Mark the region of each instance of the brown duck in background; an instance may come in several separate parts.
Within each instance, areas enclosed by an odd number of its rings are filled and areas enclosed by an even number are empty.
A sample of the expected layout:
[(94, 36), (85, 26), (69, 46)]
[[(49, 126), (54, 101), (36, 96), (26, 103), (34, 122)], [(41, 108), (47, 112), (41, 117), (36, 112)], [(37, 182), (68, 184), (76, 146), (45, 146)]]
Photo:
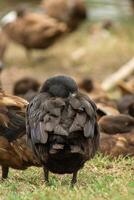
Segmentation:
[(34, 13), (30, 13), (24, 9), (22, 7), (22, 11), (21, 9), (15, 12), (11, 12), (11, 16), (10, 18), (10, 13), (1, 20), (3, 24), (3, 29), (4, 31), (10, 39), (19, 44), (23, 45), (26, 49), (26, 50), (37, 49), (44, 49), (49, 47), (62, 35), (67, 31), (67, 27), (64, 23), (60, 22), (59, 22), (55, 19), (51, 18), (44, 14)]
[(3, 179), (8, 177), (8, 172), (10, 167), (14, 169), (24, 170), (31, 166), (39, 166), (39, 163), (37, 159), (28, 146), (27, 147), (26, 140), (25, 119), (25, 115), (26, 107), (28, 104), (28, 102), (21, 98), (16, 96), (6, 94), (2, 91), (0, 91), (0, 164), (2, 167), (2, 177)]
[(78, 81), (78, 85), (81, 91), (86, 93), (91, 98), (94, 100), (97, 106), (97, 115), (98, 121), (102, 116), (107, 115), (118, 115), (119, 113), (119, 111), (117, 109), (116, 102), (113, 100), (109, 99), (108, 95), (106, 93), (100, 86), (97, 82), (90, 78), (85, 78), (80, 81)]
[(87, 15), (86, 5), (84, 0), (43, 0), (41, 4), (41, 6), (45, 11), (48, 15), (59, 20), (60, 21), (62, 21), (67, 24), (69, 28), (71, 31), (76, 29), (82, 21), (86, 19)]
[(82, 168), (85, 162), (90, 159), (94, 157), (99, 145), (99, 133), (98, 126), (96, 118), (96, 107), (93, 101), (86, 96), (80, 93), (79, 92), (76, 82), (72, 78), (65, 76), (56, 76), (47, 80), (43, 85), (40, 92), (30, 103), (27, 110), (27, 131), (28, 141), (30, 145), (42, 164), (44, 169), (44, 173), (45, 181), (49, 182), (48, 181), (48, 174), (50, 170), (52, 173), (63, 174), (73, 174), (73, 177), (71, 183), (73, 185), (77, 182), (77, 174), (80, 168)]
[(127, 115), (119, 114), (121, 115), (113, 116), (106, 116), (102, 117), (99, 121), (100, 131), (101, 132), (100, 137), (100, 152), (104, 155), (108, 155), (111, 157), (117, 157), (121, 155), (124, 156), (134, 156), (134, 118), (130, 117), (132, 116)]
[(27, 77), (23, 78), (15, 82), (13, 90), (13, 94), (21, 97), (27, 100), (28, 102), (31, 101), (38, 92), (40, 87), (40, 83), (35, 79), (30, 77)]
[(117, 104), (118, 110), (121, 112), (119, 113), (127, 114), (133, 117), (134, 117), (134, 94), (132, 95), (126, 95), (122, 97), (120, 97), (122, 98), (118, 100)]
[(80, 82), (79, 80), (78, 85), (81, 91), (82, 90), (84, 92), (86, 92), (95, 102), (99, 101), (100, 102), (106, 100), (107, 102), (108, 98), (108, 97), (106, 93), (97, 82), (92, 79), (88, 77), (89, 78), (83, 78)]

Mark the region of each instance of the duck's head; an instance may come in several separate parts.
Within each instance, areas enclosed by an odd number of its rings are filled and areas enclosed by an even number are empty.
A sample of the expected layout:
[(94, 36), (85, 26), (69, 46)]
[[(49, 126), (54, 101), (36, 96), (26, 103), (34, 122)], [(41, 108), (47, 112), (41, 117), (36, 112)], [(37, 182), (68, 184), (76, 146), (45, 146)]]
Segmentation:
[(22, 4), (18, 6), (17, 5), (16, 11), (17, 17), (21, 17), (20, 18), (24, 16), (27, 12), (27, 5), (26, 4)]
[[(126, 95), (121, 98), (117, 103), (118, 110), (122, 113), (126, 114), (130, 114), (131, 112), (131, 107), (134, 107), (132, 106), (134, 103), (134, 94), (130, 94), (132, 95)], [(134, 115), (133, 113), (132, 117)]]
[(31, 77), (25, 77), (21, 79), (16, 82), (14, 86), (13, 93), (13, 94), (18, 95), (25, 95), (27, 92), (32, 91), (37, 92), (39, 90), (40, 84), (37, 80)]
[(79, 86), (81, 89), (86, 91), (87, 92), (91, 92), (94, 88), (94, 84), (92, 79), (90, 78), (84, 78), (79, 84)]
[(58, 75), (60, 76), (55, 76), (48, 79), (47, 79), (41, 88), (40, 92), (42, 93), (45, 92), (50, 94), (51, 96), (56, 97), (62, 97), (64, 98), (69, 96), (70, 94), (77, 93), (78, 89), (76, 82), (70, 77), (68, 76)]

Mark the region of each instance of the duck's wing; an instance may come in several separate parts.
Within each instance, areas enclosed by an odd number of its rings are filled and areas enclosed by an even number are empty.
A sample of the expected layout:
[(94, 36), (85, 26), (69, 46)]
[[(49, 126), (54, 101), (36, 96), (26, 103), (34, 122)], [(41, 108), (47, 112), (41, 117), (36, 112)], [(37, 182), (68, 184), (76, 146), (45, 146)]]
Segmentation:
[[(90, 138), (94, 140), (95, 139), (99, 137), (99, 133), (98, 126), (96, 120), (96, 107), (94, 103), (88, 98), (85, 98), (85, 97), (81, 95), (71, 96), (68, 98), (62, 99), (64, 98), (51, 98), (49, 95), (45, 94), (38, 94), (30, 103), (27, 110), (27, 129), (28, 139), (32, 145), (33, 146), (36, 144), (46, 144), (50, 135), (57, 135), (62, 136), (66, 138), (71, 138), (72, 136), (79, 137), (79, 133), (80, 134), (84, 135), (85, 138)], [(78, 133), (78, 136), (76, 136), (75, 133)]]
[(11, 95), (5, 94), (4, 92), (0, 92), (0, 136), (2, 136), (6, 138), (10, 141), (12, 141), (20, 137), (24, 134), (25, 134), (25, 115), (26, 107), (28, 104), (29, 103), (25, 100), (19, 97)]

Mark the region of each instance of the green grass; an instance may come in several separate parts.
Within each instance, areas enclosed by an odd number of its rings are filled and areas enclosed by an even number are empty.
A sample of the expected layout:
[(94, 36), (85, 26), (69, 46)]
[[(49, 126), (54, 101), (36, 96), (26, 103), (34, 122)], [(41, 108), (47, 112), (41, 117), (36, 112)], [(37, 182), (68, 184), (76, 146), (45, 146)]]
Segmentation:
[(129, 159), (120, 158), (116, 160), (111, 160), (100, 155), (96, 155), (94, 159), (86, 163), (85, 167), (79, 172), (78, 178), (78, 182), (74, 188), (70, 188), (70, 183), (71, 175), (66, 175), (62, 176), (58, 175), (50, 174), (50, 186), (45, 185), (43, 181), (43, 173), (41, 168), (30, 168), (24, 171), (20, 171), (10, 170), (9, 179), (4, 182), (1, 182), (0, 187), (0, 199), (3, 200), (64, 200), (110, 200), (134, 200), (134, 175), (133, 177), (134, 171), (134, 160), (129, 158)]

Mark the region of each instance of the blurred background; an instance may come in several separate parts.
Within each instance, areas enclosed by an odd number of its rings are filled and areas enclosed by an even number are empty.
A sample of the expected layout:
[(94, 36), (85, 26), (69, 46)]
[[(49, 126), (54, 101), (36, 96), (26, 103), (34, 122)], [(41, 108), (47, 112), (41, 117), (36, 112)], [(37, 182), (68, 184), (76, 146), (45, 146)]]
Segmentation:
[[(48, 77), (57, 74), (67, 74), (72, 76), (79, 81), (85, 77), (91, 77), (99, 83), (101, 83), (119, 68), (130, 60), (134, 55), (134, 0), (86, 0), (85, 4), (87, 12), (87, 18), (74, 30), (69, 32), (54, 42), (53, 45), (49, 45), (49, 48), (43, 49), (35, 49), (33, 48), (29, 56), (26, 55), (24, 45), (17, 43), (10, 39), (10, 33), (8, 43), (3, 60), (4, 64), (4, 69), (1, 75), (2, 86), (7, 92), (12, 92), (14, 83), (21, 78), (29, 76), (36, 78), (38, 81), (43, 82)], [(42, 12), (42, 2), (35, 0), (0, 0), (0, 17), (1, 19), (9, 12), (16, 9), (18, 5), (23, 3), (27, 8), (29, 13), (34, 12), (38, 13)]]

